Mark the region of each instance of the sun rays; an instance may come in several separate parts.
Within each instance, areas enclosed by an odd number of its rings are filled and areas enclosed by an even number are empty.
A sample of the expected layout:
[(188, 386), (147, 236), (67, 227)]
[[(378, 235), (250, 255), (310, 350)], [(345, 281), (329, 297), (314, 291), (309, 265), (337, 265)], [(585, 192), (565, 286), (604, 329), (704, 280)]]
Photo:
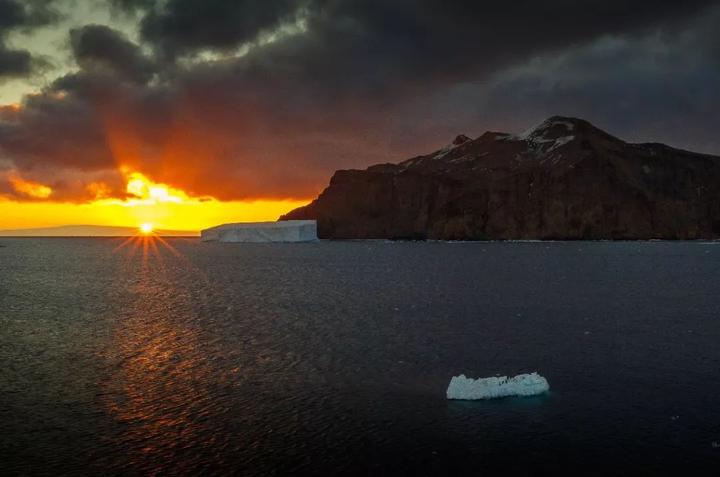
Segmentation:
[(146, 264), (152, 258), (156, 259), (162, 266), (164, 263), (164, 251), (168, 252), (178, 258), (182, 256), (171, 243), (156, 233), (152, 224), (147, 223), (140, 226), (136, 235), (128, 237), (113, 249), (113, 253), (127, 252), (128, 258), (134, 258), (137, 253), (141, 253), (143, 263)]
[(165, 238), (161, 236), (154, 230), (144, 234), (139, 227), (135, 235), (125, 238), (114, 239), (122, 241), (112, 249), (113, 255), (120, 254), (124, 255), (126, 266), (133, 268), (138, 267), (137, 271), (143, 276), (153, 275), (157, 277), (163, 277), (170, 269), (181, 268), (185, 274), (195, 277), (196, 281), (201, 282), (209, 289), (215, 290), (216, 286), (207, 274), (174, 246), (172, 242), (185, 244), (189, 246), (197, 242), (195, 238), (179, 237)]

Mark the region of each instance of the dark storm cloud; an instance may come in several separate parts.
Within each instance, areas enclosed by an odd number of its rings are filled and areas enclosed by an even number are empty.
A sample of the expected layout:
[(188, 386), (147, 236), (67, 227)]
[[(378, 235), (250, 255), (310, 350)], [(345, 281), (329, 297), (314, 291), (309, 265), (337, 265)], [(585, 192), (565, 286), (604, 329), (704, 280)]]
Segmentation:
[[(334, 169), (399, 159), (437, 147), (461, 131), (478, 135), (484, 128), (517, 130), (542, 116), (571, 113), (597, 120), (621, 136), (639, 137), (670, 130), (669, 111), (717, 125), (709, 116), (690, 112), (720, 108), (720, 101), (709, 85), (718, 77), (717, 38), (708, 1), (621, 1), (473, 2), (346, 0), (264, 1), (110, 0), (113, 5), (132, 10), (139, 23), (142, 46), (158, 55), (148, 59), (140, 47), (106, 26), (87, 26), (73, 31), (71, 45), (80, 70), (57, 80), (40, 95), (27, 98), (21, 110), (0, 115), (0, 159), (9, 158), (21, 171), (62, 169), (98, 172), (126, 165), (195, 194), (222, 198), (309, 197), (323, 187)], [(706, 139), (710, 128), (699, 128), (690, 141)], [(665, 126), (637, 128), (651, 119)], [(239, 46), (247, 48), (245, 55), (231, 56)], [(666, 108), (655, 106), (665, 93)], [(214, 52), (220, 61), (204, 60)], [(702, 91), (703, 99), (693, 98), (694, 91)], [(662, 86), (669, 78), (672, 88)]]
[(4, 77), (20, 77), (30, 75), (37, 66), (41, 65), (42, 61), (35, 60), (28, 51), (20, 49), (13, 49), (7, 46), (6, 37), (12, 31), (33, 28), (50, 22), (56, 19), (57, 15), (52, 8), (52, 1), (14, 0), (0, 0), (0, 81)]
[(190, 50), (206, 47), (223, 49), (232, 47), (244, 42), (252, 40), (262, 30), (276, 26), (293, 15), (304, 2), (293, 0), (236, 0), (232, 1), (222, 0), (170, 0), (162, 3), (157, 2), (148, 9), (141, 23), (141, 30), (143, 37), (157, 45), (170, 56)]
[(534, 122), (557, 112), (586, 118), (620, 136), (633, 141), (662, 141), (678, 147), (720, 155), (720, 140), (717, 135), (720, 105), (720, 49), (720, 32), (717, 27), (720, 22), (720, 7), (709, 10), (700, 18), (692, 22), (689, 28), (655, 32), (640, 38), (602, 38), (584, 47), (572, 49), (554, 57), (544, 56), (536, 58), (523, 67), (506, 73), (497, 78), (495, 86), (489, 90), (484, 105), (487, 109), (499, 111), (498, 116), (507, 116), (510, 111), (515, 118), (522, 117), (528, 122)]
[(16, 166), (22, 169), (46, 168), (53, 165), (59, 168), (67, 167), (88, 170), (112, 166), (112, 158), (108, 151), (102, 125), (97, 122), (94, 106), (77, 98), (67, 101), (52, 92), (27, 98), (22, 108), (15, 110), (8, 110), (0, 115), (0, 151), (6, 157), (10, 157)]
[(0, 78), (4, 77), (19, 76), (26, 76), (32, 71), (32, 57), (27, 51), (17, 50), (10, 50), (1, 45), (0, 46)]
[(54, 0), (0, 0), (0, 30), (16, 28), (22, 28), (38, 26), (48, 23), (59, 18), (53, 7)]
[(73, 53), (78, 65), (84, 70), (115, 74), (123, 78), (141, 83), (149, 81), (156, 70), (154, 63), (143, 55), (137, 45), (131, 42), (122, 34), (104, 25), (88, 25), (81, 28), (71, 30), (70, 34)]
[(502, 2), (423, 0), (368, 0), (361, 2), (350, 0), (242, 0), (170, 0), (146, 3), (140, 29), (144, 39), (171, 55), (207, 49), (227, 49), (253, 40), (258, 34), (301, 17), (306, 22), (309, 34), (267, 53), (263, 63), (269, 68), (276, 62), (279, 74), (290, 65), (322, 82), (340, 78), (342, 82), (384, 82), (419, 76), (458, 76), (476, 72), (485, 73), (539, 51), (585, 41), (598, 35), (627, 32), (682, 18), (714, 2), (706, 0), (673, 1), (663, 0), (634, 2), (599, 0), (579, 2), (567, 0)]

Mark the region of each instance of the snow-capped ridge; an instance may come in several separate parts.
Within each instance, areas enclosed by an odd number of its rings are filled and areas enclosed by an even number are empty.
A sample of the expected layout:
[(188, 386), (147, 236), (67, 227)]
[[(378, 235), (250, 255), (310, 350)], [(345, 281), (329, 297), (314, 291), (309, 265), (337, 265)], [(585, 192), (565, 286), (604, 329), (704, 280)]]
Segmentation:
[(539, 142), (549, 142), (564, 137), (570, 137), (572, 132), (576, 129), (575, 124), (572, 120), (559, 117), (553, 117), (545, 120), (539, 124), (530, 128), (519, 134), (509, 136), (508, 139), (517, 140)]
[(519, 134), (505, 136), (502, 140), (526, 142), (532, 149), (542, 154), (547, 154), (575, 140), (581, 121), (573, 118), (567, 118), (559, 116), (554, 116), (543, 121)]

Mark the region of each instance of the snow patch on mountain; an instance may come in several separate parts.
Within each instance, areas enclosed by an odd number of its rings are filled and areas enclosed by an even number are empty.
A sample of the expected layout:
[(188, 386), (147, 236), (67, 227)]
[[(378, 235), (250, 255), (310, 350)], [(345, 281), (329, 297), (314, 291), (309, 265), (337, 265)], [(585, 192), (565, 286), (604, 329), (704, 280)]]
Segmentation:
[(575, 139), (575, 135), (571, 134), (575, 129), (575, 124), (570, 121), (550, 118), (531, 128), (517, 135), (509, 135), (500, 139), (502, 140), (527, 142), (531, 149), (542, 154), (547, 154), (571, 142)]
[(571, 142), (575, 139), (575, 135), (571, 135), (569, 136), (565, 136), (558, 138), (554, 141), (552, 146), (546, 150), (545, 151), (546, 153), (563, 146)]

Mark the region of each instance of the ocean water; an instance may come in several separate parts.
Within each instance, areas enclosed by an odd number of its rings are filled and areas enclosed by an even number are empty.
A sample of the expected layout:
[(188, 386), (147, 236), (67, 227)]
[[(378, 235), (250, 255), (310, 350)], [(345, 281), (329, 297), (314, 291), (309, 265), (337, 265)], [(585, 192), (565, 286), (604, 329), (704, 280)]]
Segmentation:
[[(123, 244), (119, 239), (0, 239), (0, 244), (0, 475), (15, 475), (478, 475), (492, 471), (518, 475), (560, 471), (588, 474), (717, 474), (720, 454), (720, 244), (695, 242), (497, 243), (324, 242), (311, 244), (203, 244), (193, 238)], [(551, 390), (546, 396), (474, 402), (447, 401), (444, 394), (451, 376), (462, 373), (474, 378), (534, 371), (548, 378)]]

